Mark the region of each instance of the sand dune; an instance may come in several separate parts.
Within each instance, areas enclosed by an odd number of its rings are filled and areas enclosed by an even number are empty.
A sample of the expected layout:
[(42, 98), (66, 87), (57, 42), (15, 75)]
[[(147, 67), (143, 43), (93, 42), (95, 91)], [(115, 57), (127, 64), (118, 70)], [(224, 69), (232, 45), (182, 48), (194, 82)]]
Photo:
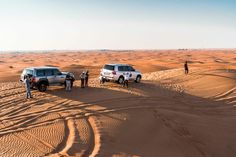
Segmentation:
[[(111, 156), (118, 156), (177, 157), (198, 157), (202, 156), (207, 157), (234, 157), (236, 153), (236, 129), (235, 125), (236, 88), (235, 53), (226, 53), (222, 50), (218, 52), (198, 52), (193, 51), (183, 52), (152, 52), (102, 52), (60, 53), (59, 60), (64, 59), (69, 61), (55, 65), (65, 70), (72, 71), (78, 75), (83, 69), (90, 69), (92, 74), (89, 88), (80, 89), (80, 81), (76, 81), (72, 92), (66, 92), (62, 87), (50, 87), (46, 94), (33, 90), (34, 99), (28, 101), (24, 99), (25, 93), (24, 86), (13, 78), (14, 72), (19, 71), (30, 62), (32, 57), (40, 56), (45, 58), (33, 61), (35, 66), (41, 65), (46, 57), (50, 61), (46, 64), (52, 64), (52, 54), (16, 54), (23, 59), (26, 55), (30, 61), (14, 62), (15, 58), (10, 54), (4, 55), (4, 65), (0, 69), (1, 74), (0, 93), (0, 156), (98, 156), (102, 157)], [(111, 57), (125, 61), (128, 53), (128, 62), (133, 63), (138, 68), (144, 71), (143, 81), (139, 84), (131, 82), (129, 89), (123, 88), (119, 85), (114, 83), (99, 84), (97, 77), (100, 68), (105, 62), (109, 62)], [(182, 62), (186, 56), (191, 58), (190, 75), (185, 75), (182, 68)], [(8, 74), (3, 70), (9, 65), (14, 65), (12, 71)], [(215, 56), (222, 58), (227, 64), (215, 62)], [(91, 59), (82, 61), (81, 56)], [(72, 57), (77, 60), (74, 62), (68, 58)]]

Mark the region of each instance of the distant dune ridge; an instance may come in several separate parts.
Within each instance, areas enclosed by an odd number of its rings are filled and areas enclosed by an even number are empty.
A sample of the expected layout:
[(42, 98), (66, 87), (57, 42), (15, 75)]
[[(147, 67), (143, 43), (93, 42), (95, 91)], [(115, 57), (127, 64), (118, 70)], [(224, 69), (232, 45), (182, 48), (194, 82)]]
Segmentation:
[[(101, 157), (112, 156), (119, 156), (124, 157), (128, 156), (165, 157), (182, 157), (186, 156), (197, 157), (201, 156), (228, 157), (236, 157), (236, 128), (235, 124), (236, 120), (236, 50), (181, 50), (151, 51), (126, 51), (118, 52), (109, 50), (86, 52), (32, 53), (0, 54), (0, 142), (0, 156), (78, 156), (97, 156)], [(81, 71), (89, 69), (91, 77), (88, 88), (80, 89), (80, 80), (76, 81), (72, 92), (68, 93), (61, 87), (50, 87), (48, 91), (44, 93), (32, 90), (34, 98), (29, 101), (25, 100), (25, 89), (23, 84), (19, 82), (19, 76), (23, 68), (31, 66), (43, 66), (45, 65), (56, 66), (65, 71), (73, 71), (78, 79)], [(132, 64), (137, 69), (143, 72), (142, 83), (131, 82), (129, 89), (123, 88), (119, 84), (111, 83), (99, 84), (98, 78), (100, 70), (105, 63), (125, 63)], [(190, 73), (185, 76), (183, 66), (185, 60), (189, 60)]]

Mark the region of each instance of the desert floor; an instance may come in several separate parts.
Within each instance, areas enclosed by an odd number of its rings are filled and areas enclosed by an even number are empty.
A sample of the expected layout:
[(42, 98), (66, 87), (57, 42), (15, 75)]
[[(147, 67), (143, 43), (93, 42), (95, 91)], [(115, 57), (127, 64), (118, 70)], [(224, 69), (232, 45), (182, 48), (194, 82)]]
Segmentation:
[[(0, 54), (0, 156), (63, 156), (136, 157), (140, 156), (149, 157), (236, 157), (236, 50), (189, 50), (137, 51), (104, 51), (70, 52), (19, 53)], [(19, 82), (20, 74), (25, 67), (34, 66), (44, 66), (46, 65), (58, 66), (63, 71), (74, 71), (76, 78), (84, 69), (89, 69), (91, 77), (89, 84), (89, 88), (81, 89), (79, 80), (76, 81), (72, 92), (66, 92), (63, 87), (49, 87), (48, 91), (44, 93), (33, 90), (34, 99), (25, 100), (25, 89), (23, 84)], [(105, 63), (127, 63), (133, 65), (143, 73), (142, 83), (131, 82), (128, 89), (114, 83), (99, 84), (98, 77), (100, 70)], [(183, 64), (185, 60), (189, 61), (190, 74), (185, 75), (183, 71)]]

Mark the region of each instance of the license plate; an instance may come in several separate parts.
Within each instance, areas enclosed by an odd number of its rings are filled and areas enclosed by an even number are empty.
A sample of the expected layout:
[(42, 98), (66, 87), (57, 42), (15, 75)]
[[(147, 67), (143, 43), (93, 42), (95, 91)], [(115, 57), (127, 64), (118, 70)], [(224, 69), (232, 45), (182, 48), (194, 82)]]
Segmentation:
[(109, 72), (105, 72), (104, 75), (110, 75), (110, 73)]

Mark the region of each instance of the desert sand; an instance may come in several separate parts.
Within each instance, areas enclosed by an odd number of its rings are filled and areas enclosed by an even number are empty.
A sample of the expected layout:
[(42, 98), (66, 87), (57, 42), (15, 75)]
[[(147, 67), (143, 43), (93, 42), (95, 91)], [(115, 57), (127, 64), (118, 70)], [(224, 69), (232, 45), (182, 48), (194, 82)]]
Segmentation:
[[(236, 50), (186, 50), (118, 51), (104, 50), (102, 51), (61, 52), (23, 53), (16, 53), (0, 54), (0, 156), (51, 156), (56, 157), (61, 156), (138, 157), (236, 157)], [(72, 92), (66, 92), (63, 87), (51, 87), (44, 93), (33, 90), (33, 99), (26, 101), (24, 85), (18, 81), (24, 67), (35, 66), (44, 66), (46, 65), (56, 66), (65, 71), (72, 71), (77, 78), (83, 70), (89, 69), (91, 77), (89, 84), (89, 88), (81, 89), (79, 80), (76, 81)], [(99, 84), (98, 78), (100, 70), (105, 63), (125, 63), (132, 64), (144, 74), (141, 83), (131, 82), (129, 88), (122, 88), (119, 84), (111, 83)], [(190, 74), (184, 75), (183, 64), (185, 60), (189, 61)]]

